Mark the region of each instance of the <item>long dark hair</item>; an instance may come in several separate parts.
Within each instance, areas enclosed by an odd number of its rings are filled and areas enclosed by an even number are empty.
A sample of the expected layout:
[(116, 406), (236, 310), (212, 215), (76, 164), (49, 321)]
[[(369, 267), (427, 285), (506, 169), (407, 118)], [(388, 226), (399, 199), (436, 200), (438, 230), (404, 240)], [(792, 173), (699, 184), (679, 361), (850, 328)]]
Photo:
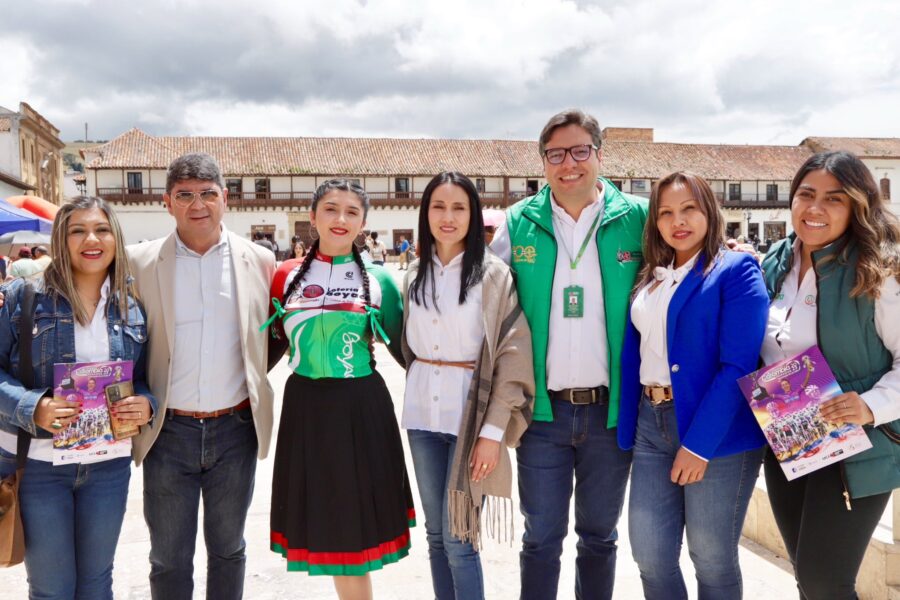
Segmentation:
[[(873, 299), (879, 296), (881, 287), (885, 279), (892, 276), (900, 280), (900, 225), (896, 216), (887, 209), (878, 187), (870, 171), (858, 157), (846, 151), (816, 153), (800, 167), (791, 184), (790, 195), (792, 205), (795, 194), (806, 176), (813, 171), (823, 170), (835, 177), (850, 198), (851, 217), (843, 247), (838, 250), (838, 255), (842, 257), (850, 241), (855, 241), (859, 251), (855, 286), (850, 293), (851, 297), (866, 295)], [(831, 260), (827, 256), (823, 261)]]
[[(346, 191), (354, 193), (359, 199), (365, 216), (371, 204), (368, 195), (360, 185), (345, 179), (331, 179), (321, 184), (314, 193), (310, 209), (314, 213), (321, 199), (332, 191)], [(283, 304), (287, 304), (288, 300), (300, 284), (302, 279), (309, 269), (318, 251), (320, 238), (316, 238), (304, 258), (299, 269), (288, 286), (282, 299)], [(360, 253), (355, 244), (352, 244), (352, 252), (354, 260), (361, 272), (365, 304), (371, 307), (370, 285), (368, 275)]]
[(412, 300), (418, 305), (423, 305), (427, 308), (427, 294), (425, 290), (426, 282), (430, 280), (430, 294), (433, 300), (435, 293), (435, 283), (432, 259), (435, 243), (430, 227), (428, 215), (432, 196), (436, 188), (444, 184), (456, 185), (465, 192), (469, 200), (470, 217), (468, 230), (465, 240), (465, 249), (463, 254), (459, 300), (460, 305), (464, 303), (469, 289), (481, 282), (484, 273), (485, 241), (484, 226), (480, 198), (476, 187), (470, 179), (461, 173), (453, 171), (445, 172), (440, 173), (431, 180), (424, 190), (419, 213), (418, 232), (420, 261), (415, 280), (411, 283), (409, 293)]
[(695, 266), (705, 270), (710, 267), (719, 254), (724, 244), (724, 220), (714, 193), (707, 182), (700, 176), (690, 172), (683, 171), (671, 173), (660, 180), (654, 185), (650, 197), (647, 222), (644, 230), (643, 251), (645, 264), (636, 280), (635, 291), (639, 290), (652, 281), (654, 268), (658, 266), (667, 266), (674, 260), (675, 250), (665, 242), (658, 228), (658, 214), (661, 194), (667, 189), (675, 185), (682, 185), (689, 189), (707, 220), (707, 230), (701, 250), (704, 263)]

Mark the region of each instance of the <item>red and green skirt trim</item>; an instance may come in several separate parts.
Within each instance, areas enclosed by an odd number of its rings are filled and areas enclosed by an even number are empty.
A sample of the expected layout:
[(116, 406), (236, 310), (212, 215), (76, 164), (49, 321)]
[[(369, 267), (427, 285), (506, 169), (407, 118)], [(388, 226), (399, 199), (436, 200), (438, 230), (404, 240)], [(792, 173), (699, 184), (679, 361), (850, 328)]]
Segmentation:
[[(313, 575), (340, 576), (360, 576), (372, 571), (382, 569), (385, 565), (397, 562), (408, 555), (411, 543), (408, 529), (401, 536), (368, 549), (356, 552), (319, 552), (301, 548), (290, 548), (288, 538), (280, 532), (271, 532), (271, 550), (280, 554), (288, 561), (288, 571), (303, 571)], [(413, 509), (408, 509), (409, 526), (415, 526), (415, 514)]]

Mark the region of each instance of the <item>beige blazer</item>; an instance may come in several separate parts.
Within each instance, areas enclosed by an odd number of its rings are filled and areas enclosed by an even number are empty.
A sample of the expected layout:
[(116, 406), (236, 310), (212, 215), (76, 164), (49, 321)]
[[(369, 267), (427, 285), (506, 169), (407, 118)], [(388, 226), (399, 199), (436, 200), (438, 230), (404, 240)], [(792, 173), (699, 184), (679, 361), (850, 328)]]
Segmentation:
[[(170, 388), (171, 358), (176, 343), (174, 305), (176, 240), (174, 232), (168, 237), (127, 247), (128, 254), (140, 297), (147, 315), (148, 341), (147, 376), (149, 387), (157, 398), (159, 409), (150, 426), (142, 427), (140, 434), (133, 439), (133, 457), (139, 466), (155, 441), (164, 422)], [(247, 386), (258, 440), (258, 458), (263, 459), (268, 453), (273, 423), (273, 391), (267, 379), (267, 334), (259, 332), (259, 327), (268, 317), (270, 284), (275, 268), (274, 256), (271, 252), (233, 233), (228, 232), (234, 271), (240, 321), (241, 340)]]

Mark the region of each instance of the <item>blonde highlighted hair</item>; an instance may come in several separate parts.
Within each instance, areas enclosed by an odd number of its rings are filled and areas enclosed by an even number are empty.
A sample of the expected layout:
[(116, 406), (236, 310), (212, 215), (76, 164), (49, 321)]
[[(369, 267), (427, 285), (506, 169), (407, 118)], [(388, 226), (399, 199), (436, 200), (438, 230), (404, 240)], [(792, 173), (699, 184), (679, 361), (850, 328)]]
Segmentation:
[(128, 296), (137, 297), (132, 281), (130, 268), (119, 223), (110, 206), (102, 198), (87, 196), (79, 196), (61, 206), (53, 222), (51, 241), (55, 254), (54, 258), (43, 273), (44, 292), (52, 296), (61, 296), (67, 300), (72, 308), (74, 317), (80, 325), (86, 325), (92, 320), (87, 309), (76, 290), (70, 257), (67, 243), (69, 222), (73, 214), (78, 211), (98, 208), (104, 213), (110, 225), (115, 241), (115, 256), (109, 267), (110, 287), (110, 302), (117, 302), (122, 320), (128, 320)]

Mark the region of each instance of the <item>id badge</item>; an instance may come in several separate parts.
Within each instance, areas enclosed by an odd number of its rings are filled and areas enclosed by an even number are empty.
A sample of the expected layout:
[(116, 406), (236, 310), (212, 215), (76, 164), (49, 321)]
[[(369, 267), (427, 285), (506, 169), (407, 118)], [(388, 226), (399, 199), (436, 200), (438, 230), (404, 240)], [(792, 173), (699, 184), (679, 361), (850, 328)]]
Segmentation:
[(564, 318), (582, 318), (584, 313), (584, 291), (582, 286), (570, 286), (563, 289), (564, 299)]

